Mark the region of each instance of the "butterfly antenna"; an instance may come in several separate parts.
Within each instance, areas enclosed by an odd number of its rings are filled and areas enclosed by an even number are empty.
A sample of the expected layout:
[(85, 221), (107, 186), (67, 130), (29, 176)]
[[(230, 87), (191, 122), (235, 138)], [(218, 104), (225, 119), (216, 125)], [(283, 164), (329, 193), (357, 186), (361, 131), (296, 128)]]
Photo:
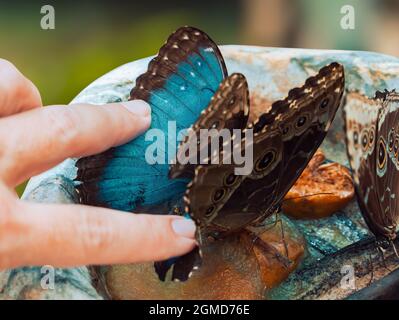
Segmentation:
[(307, 194), (303, 196), (294, 197), (288, 198), (283, 199), (283, 202), (289, 200), (300, 199), (314, 196), (321, 195), (331, 195), (334, 193), (328, 192), (320, 192), (322, 193)]

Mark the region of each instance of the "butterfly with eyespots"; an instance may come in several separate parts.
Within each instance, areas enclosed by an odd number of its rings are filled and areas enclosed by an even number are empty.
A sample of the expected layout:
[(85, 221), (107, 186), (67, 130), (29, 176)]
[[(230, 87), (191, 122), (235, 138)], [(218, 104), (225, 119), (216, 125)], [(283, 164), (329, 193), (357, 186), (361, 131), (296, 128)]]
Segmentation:
[(386, 91), (376, 93), (375, 99), (370, 99), (358, 93), (351, 93), (347, 95), (344, 113), (347, 147), (347, 151), (354, 178), (359, 206), (369, 228), (376, 238), (379, 249), (385, 249), (396, 237), (396, 230), (399, 213), (399, 106), (399, 93)]
[[(323, 140), (341, 102), (344, 89), (344, 69), (339, 63), (333, 63), (321, 69), (317, 75), (309, 78), (301, 88), (292, 89), (285, 100), (278, 101), (253, 124), (248, 124), (249, 108), (248, 85), (244, 75), (236, 73), (228, 76), (224, 60), (217, 46), (204, 32), (192, 27), (182, 27), (171, 35), (156, 57), (149, 63), (148, 70), (137, 79), (130, 98), (146, 100), (151, 106), (152, 129), (159, 129), (167, 133), (168, 121), (175, 121), (178, 131), (192, 126), (177, 152), (177, 159), (183, 158), (188, 146), (198, 144), (196, 133), (202, 129), (214, 129), (240, 130), (244, 133), (253, 130), (253, 141), (249, 143), (253, 151), (253, 168), (248, 175), (236, 175), (237, 163), (225, 164), (211, 161), (216, 157), (220, 159), (230, 156), (229, 152), (240, 152), (245, 149), (247, 140), (229, 141), (234, 148), (230, 151), (221, 148), (203, 158), (201, 151), (210, 151), (210, 145), (206, 145), (193, 155), (199, 164), (183, 163), (178, 162), (169, 168), (168, 164), (149, 164), (144, 155), (151, 142), (141, 136), (121, 146), (115, 147), (101, 154), (84, 158), (78, 160), (77, 189), (82, 203), (103, 206), (130, 212), (171, 213), (154, 210), (158, 205), (174, 203), (183, 198), (186, 216), (192, 218), (198, 224), (198, 239), (200, 244), (202, 231), (211, 231), (214, 238), (221, 238), (231, 233), (242, 230), (254, 223), (280, 210), (282, 200), (301, 173)], [(165, 280), (169, 270), (173, 268), (171, 279), (186, 281), (194, 269), (198, 269), (201, 263), (201, 253), (198, 247), (184, 256), (154, 263), (160, 280)], [(166, 142), (176, 143), (176, 137), (166, 134)], [(166, 159), (170, 156), (166, 148)]]
[[(180, 165), (171, 166), (172, 177), (192, 177), (184, 197), (185, 213), (190, 215), (207, 236), (211, 235), (217, 239), (242, 230), (254, 223), (280, 211), (283, 198), (298, 178), (323, 140), (341, 103), (344, 91), (344, 71), (342, 66), (336, 63), (330, 65), (321, 69), (317, 75), (308, 79), (303, 87), (291, 90), (287, 98), (274, 103), (269, 111), (261, 116), (254, 124), (248, 124), (243, 131), (244, 137), (241, 143), (233, 144), (231, 154), (235, 151), (241, 152), (245, 147), (245, 133), (252, 129), (254, 138), (251, 144), (253, 152), (253, 169), (249, 175), (235, 175), (236, 164), (214, 163), (203, 163), (186, 170)], [(205, 128), (209, 122), (209, 113), (215, 113), (214, 118), (218, 120), (219, 128), (235, 129), (227, 124), (235, 123), (237, 128), (242, 128), (242, 121), (233, 121), (229, 118), (220, 123), (220, 115), (228, 110), (228, 105), (223, 109), (214, 108), (221, 103), (214, 96), (209, 107), (192, 127), (192, 131), (198, 133), (199, 128)], [(181, 145), (178, 152), (185, 149), (191, 138), (187, 138)], [(241, 112), (229, 113), (234, 118), (240, 118)], [(219, 159), (224, 159), (225, 155), (221, 149)], [(247, 87), (244, 75), (239, 78)], [(248, 99), (240, 99), (236, 97), (235, 101), (248, 101)], [(249, 106), (240, 106), (242, 110), (248, 110)], [(199, 257), (195, 259), (188, 255), (192, 261), (200, 261)], [(227, 90), (223, 83), (220, 90)], [(195, 142), (195, 134), (191, 137)], [(195, 254), (199, 255), (198, 249)]]
[[(249, 175), (241, 176), (234, 174), (235, 164), (227, 165), (223, 163), (199, 165), (195, 168), (195, 173), (187, 188), (185, 196), (186, 210), (201, 226), (215, 225), (233, 231), (243, 227), (256, 219), (261, 215), (273, 212), (281, 206), (281, 201), (299, 176), (323, 140), (341, 102), (344, 89), (344, 74), (342, 65), (334, 63), (322, 69), (315, 77), (309, 78), (303, 87), (291, 90), (287, 99), (273, 103), (271, 110), (260, 117), (253, 125), (249, 124), (244, 131), (244, 140), (246, 130), (253, 130), (253, 170)], [(242, 150), (245, 144), (233, 145)]]

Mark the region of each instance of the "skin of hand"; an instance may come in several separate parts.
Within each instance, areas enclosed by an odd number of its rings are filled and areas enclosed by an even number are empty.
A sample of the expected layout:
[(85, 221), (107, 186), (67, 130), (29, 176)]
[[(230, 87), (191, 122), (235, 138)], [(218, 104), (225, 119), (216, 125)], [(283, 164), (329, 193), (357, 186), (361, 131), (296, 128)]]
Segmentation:
[(43, 107), (38, 89), (8, 61), (0, 59), (0, 269), (5, 269), (30, 265), (51, 265), (55, 267), (66, 267), (70, 266), (144, 262), (161, 260), (186, 253), (195, 247), (195, 224), (190, 220), (176, 216), (132, 214), (107, 209), (74, 204), (41, 204), (19, 200), (13, 189), (19, 184), (32, 176), (49, 169), (69, 157), (79, 157), (99, 153), (111, 147), (125, 143), (148, 129), (151, 121), (150, 105), (140, 100), (97, 106), (86, 104), (80, 104), (65, 106), (58, 105)]

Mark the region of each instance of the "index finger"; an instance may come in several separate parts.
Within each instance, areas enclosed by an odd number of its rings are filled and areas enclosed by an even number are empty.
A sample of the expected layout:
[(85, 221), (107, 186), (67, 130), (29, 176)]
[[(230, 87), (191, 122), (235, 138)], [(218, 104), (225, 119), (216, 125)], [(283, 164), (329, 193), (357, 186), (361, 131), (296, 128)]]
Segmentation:
[(4, 137), (0, 141), (0, 177), (9, 187), (13, 187), (30, 177), (53, 167), (67, 158), (85, 156), (102, 152), (114, 146), (127, 142), (148, 129), (151, 121), (150, 107), (146, 102), (139, 100), (99, 106), (80, 104), (68, 106), (53, 106), (31, 110), (23, 113), (0, 119), (0, 137)]

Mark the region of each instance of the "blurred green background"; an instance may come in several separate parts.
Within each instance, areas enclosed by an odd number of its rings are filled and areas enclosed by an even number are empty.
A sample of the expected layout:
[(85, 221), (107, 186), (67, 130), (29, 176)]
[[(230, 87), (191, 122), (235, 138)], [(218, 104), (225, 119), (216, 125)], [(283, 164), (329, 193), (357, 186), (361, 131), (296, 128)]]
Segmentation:
[[(174, 0), (162, 1), (67, 1), (0, 1), (0, 57), (11, 61), (38, 86), (41, 92), (44, 104), (66, 104), (93, 80), (121, 64), (156, 53), (169, 34), (181, 25), (192, 25), (205, 30), (218, 44), (248, 44), (270, 46), (361, 50), (371, 50), (399, 56), (399, 43), (397, 33), (399, 29), (399, 0), (232, 0), (224, 1), (213, 0), (189, 1)], [(40, 25), (41, 15), (40, 10), (45, 3), (55, 7), (55, 30), (41, 30)], [(355, 8), (355, 30), (343, 30), (340, 25), (341, 16), (340, 7), (350, 4)], [(24, 186), (19, 186), (18, 193), (22, 192)]]

